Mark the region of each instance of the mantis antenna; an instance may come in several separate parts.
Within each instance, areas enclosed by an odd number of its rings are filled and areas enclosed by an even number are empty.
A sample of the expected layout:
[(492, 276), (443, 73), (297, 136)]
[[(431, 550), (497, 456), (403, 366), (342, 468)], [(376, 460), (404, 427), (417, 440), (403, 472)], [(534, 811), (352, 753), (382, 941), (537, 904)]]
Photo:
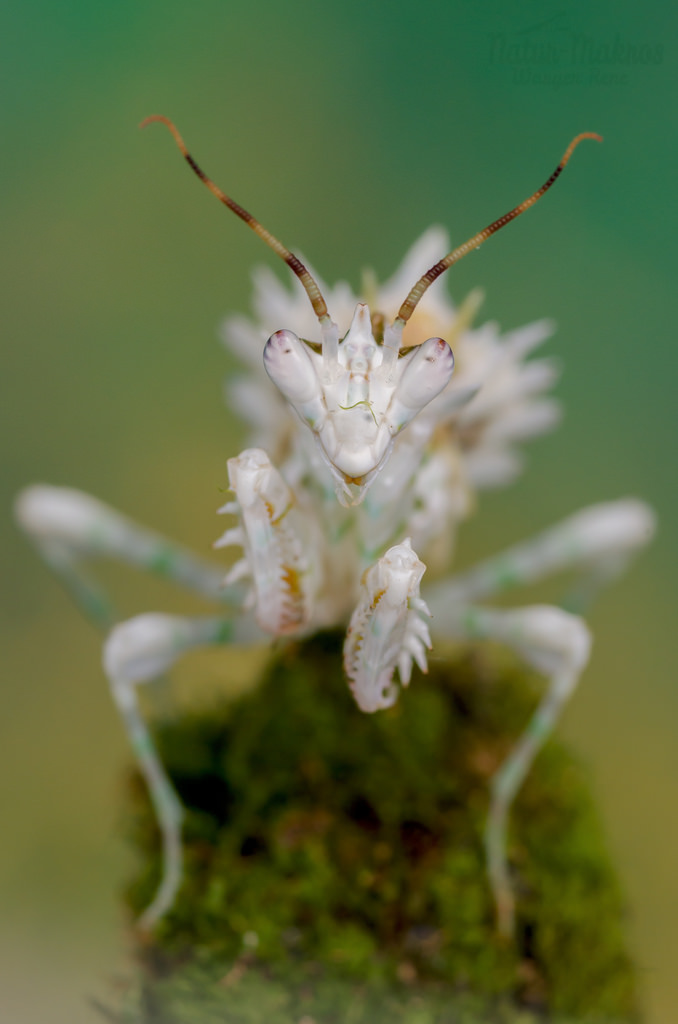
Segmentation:
[(216, 197), (239, 217), (284, 261), (301, 281), (321, 325), (331, 323), (326, 303), (315, 280), (301, 260), (289, 250), (271, 233), (267, 230), (247, 211), (219, 188), (202, 170), (189, 153), (179, 132), (171, 120), (162, 115), (152, 115), (141, 121), (140, 128), (144, 128), (153, 121), (163, 123), (170, 131), (180, 151), (193, 171)]
[(583, 139), (592, 139), (602, 142), (602, 137), (595, 133), (580, 133), (572, 140), (556, 168), (549, 178), (535, 193), (451, 252), (429, 269), (417, 282), (403, 303), (394, 322), (394, 326), (402, 327), (406, 324), (423, 295), (432, 283), (451, 266), (472, 250), (477, 248), (493, 234), (523, 213), (537, 202), (554, 183), (564, 169), (576, 147)]

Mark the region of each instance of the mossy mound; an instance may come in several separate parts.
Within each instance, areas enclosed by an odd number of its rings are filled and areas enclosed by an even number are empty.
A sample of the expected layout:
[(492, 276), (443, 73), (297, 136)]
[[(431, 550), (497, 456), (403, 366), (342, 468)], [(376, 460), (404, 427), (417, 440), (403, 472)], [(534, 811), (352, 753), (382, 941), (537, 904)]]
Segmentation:
[[(283, 649), (256, 690), (223, 707), (204, 710), (158, 726), (158, 745), (186, 809), (186, 880), (175, 905), (142, 953), (145, 968), (133, 1008), (115, 1019), (163, 1024), (255, 1024), (341, 1024), (569, 1021), (637, 1021), (633, 971), (623, 939), (621, 898), (580, 767), (554, 742), (543, 750), (512, 811), (510, 852), (518, 905), (516, 942), (503, 942), (496, 933), (482, 845), (489, 779), (524, 726), (544, 683), (471, 652), (452, 664), (433, 664), (429, 677), (418, 676), (392, 709), (370, 716), (358, 712), (341, 671), (341, 638), (331, 633)], [(143, 785), (138, 778), (133, 788), (133, 838), (142, 855), (142, 871), (127, 895), (135, 915), (149, 903), (158, 881), (159, 839)]]

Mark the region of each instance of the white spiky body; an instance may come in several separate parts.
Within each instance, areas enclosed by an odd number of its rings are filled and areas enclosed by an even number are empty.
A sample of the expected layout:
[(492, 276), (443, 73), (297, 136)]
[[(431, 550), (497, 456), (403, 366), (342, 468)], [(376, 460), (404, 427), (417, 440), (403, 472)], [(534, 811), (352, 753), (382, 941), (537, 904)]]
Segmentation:
[[(181, 807), (136, 705), (135, 687), (168, 668), (181, 653), (204, 644), (244, 643), (304, 635), (326, 627), (345, 629), (344, 664), (348, 683), (360, 709), (371, 713), (392, 704), (409, 681), (413, 662), (426, 672), (426, 650), (436, 638), (495, 639), (510, 646), (548, 677), (548, 690), (519, 741), (493, 779), (486, 837), (488, 872), (501, 930), (511, 932), (513, 901), (506, 852), (506, 825), (509, 806), (586, 662), (591, 637), (583, 620), (558, 608), (488, 609), (478, 604), (509, 586), (533, 582), (562, 569), (583, 573), (585, 597), (620, 570), (653, 533), (653, 514), (644, 503), (628, 499), (591, 508), (464, 574), (447, 578), (458, 526), (472, 512), (478, 491), (507, 484), (522, 469), (517, 444), (550, 428), (558, 418), (558, 403), (544, 395), (556, 377), (550, 360), (527, 358), (552, 330), (543, 320), (502, 337), (494, 323), (471, 329), (476, 294), (457, 310), (436, 286), (425, 293), (402, 339), (396, 313), (411, 283), (449, 247), (443, 232), (433, 228), (408, 253), (398, 274), (380, 288), (372, 283), (358, 301), (347, 285), (320, 286), (337, 321), (317, 323), (300, 283), (288, 290), (268, 271), (256, 275), (255, 324), (241, 317), (226, 322), (227, 342), (250, 368), (249, 376), (229, 381), (229, 400), (253, 428), (252, 446), (228, 462), (229, 482), (236, 498), (219, 510), (238, 519), (214, 546), (240, 546), (243, 554), (224, 578), (223, 572), (77, 491), (41, 486), (28, 489), (17, 502), (17, 518), (89, 616), (110, 626), (109, 606), (78, 563), (101, 554), (159, 573), (222, 604), (223, 616), (193, 619), (154, 613), (114, 625), (105, 644), (104, 659), (112, 690), (152, 796), (163, 835), (163, 880), (142, 921), (151, 926), (171, 905), (181, 878)], [(426, 569), (425, 602), (419, 589)]]

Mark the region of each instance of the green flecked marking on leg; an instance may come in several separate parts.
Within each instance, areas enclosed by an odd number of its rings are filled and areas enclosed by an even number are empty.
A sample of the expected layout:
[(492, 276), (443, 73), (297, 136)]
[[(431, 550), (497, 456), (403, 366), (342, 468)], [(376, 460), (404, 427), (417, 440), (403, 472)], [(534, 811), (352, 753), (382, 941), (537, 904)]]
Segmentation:
[(158, 575), (165, 577), (171, 577), (174, 573), (177, 560), (176, 555), (170, 548), (161, 546), (154, 551), (148, 566), (149, 570)]
[(508, 589), (516, 586), (522, 582), (521, 576), (516, 567), (512, 562), (507, 560), (498, 563), (495, 568), (494, 575), (495, 583), (498, 589)]
[(214, 644), (228, 644), (232, 642), (234, 631), (233, 624), (227, 620), (223, 620), (218, 626), (215, 633), (214, 640)]
[(510, 761), (501, 767), (491, 783), (491, 788), (496, 795), (503, 798), (510, 797), (515, 791), (523, 770), (519, 762), (515, 761)]
[(465, 633), (471, 638), (477, 638), (483, 636), (484, 632), (482, 626), (481, 617), (477, 611), (471, 607), (468, 607), (463, 610), (462, 625)]
[(55, 571), (69, 591), (71, 595), (87, 617), (101, 628), (108, 629), (115, 620), (114, 608), (102, 590), (89, 580), (80, 568), (70, 564), (63, 566), (54, 563), (50, 563)]
[(141, 758), (144, 758), (149, 755), (155, 756), (155, 752), (153, 743), (149, 735), (144, 732), (136, 732), (133, 738), (132, 744), (134, 752)]
[(99, 626), (103, 628), (108, 628), (114, 620), (113, 612), (111, 604), (103, 595), (83, 587), (77, 595), (80, 602), (86, 615), (90, 618)]
[(536, 711), (527, 728), (528, 733), (539, 741), (543, 741), (547, 737), (553, 726), (553, 722), (550, 716), (541, 711)]

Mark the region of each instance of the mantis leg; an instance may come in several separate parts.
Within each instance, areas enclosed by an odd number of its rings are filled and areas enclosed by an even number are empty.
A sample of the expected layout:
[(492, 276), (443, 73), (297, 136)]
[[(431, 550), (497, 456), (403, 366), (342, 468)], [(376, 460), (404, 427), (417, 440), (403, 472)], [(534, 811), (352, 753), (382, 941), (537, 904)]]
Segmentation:
[(583, 620), (559, 608), (543, 605), (511, 610), (492, 610), (476, 607), (456, 605), (445, 608), (435, 601), (432, 610), (436, 632), (461, 639), (492, 639), (505, 643), (516, 650), (529, 664), (547, 677), (548, 687), (516, 745), (492, 778), (490, 805), (485, 834), (485, 843), (488, 874), (496, 908), (498, 928), (503, 935), (511, 936), (514, 926), (515, 901), (509, 874), (507, 855), (507, 830), (510, 808), (528, 773), (538, 752), (552, 731), (588, 660), (591, 641), (589, 631)]
[(626, 499), (588, 507), (527, 542), (519, 544), (452, 579), (433, 584), (424, 594), (433, 617), (432, 630), (440, 635), (459, 639), (490, 638), (504, 642), (518, 651), (528, 663), (547, 676), (550, 685), (513, 751), (492, 779), (490, 808), (485, 837), (489, 878), (496, 904), (499, 929), (506, 934), (513, 932), (514, 904), (507, 863), (506, 844), (509, 809), (543, 743), (551, 732), (588, 659), (590, 636), (584, 621), (561, 609), (544, 605), (507, 611), (479, 608), (473, 603), (522, 584), (533, 583), (560, 571), (579, 570), (581, 583), (569, 596), (568, 606), (580, 608), (589, 603), (601, 587), (624, 569), (635, 552), (650, 540), (655, 527), (653, 511), (638, 499)]
[(104, 645), (103, 660), (113, 698), (119, 710), (140, 770), (147, 785), (162, 838), (162, 875), (159, 887), (151, 903), (140, 918), (139, 926), (149, 930), (172, 905), (182, 879), (182, 805), (163, 766), (149, 730), (140, 712), (136, 691), (137, 685), (150, 681), (167, 671), (182, 654), (193, 648), (209, 645), (248, 643), (262, 639), (263, 635), (249, 620), (229, 620), (222, 618), (191, 618), (150, 612), (114, 626)]
[(223, 587), (224, 571), (158, 534), (137, 524), (93, 497), (74, 489), (35, 484), (24, 490), (18, 497), (15, 507), (16, 520), (89, 620), (103, 628), (109, 628), (117, 618), (108, 598), (89, 576), (83, 564), (92, 558), (112, 558), (170, 580), (214, 601), (241, 604), (243, 591), (237, 587)]
[(427, 588), (426, 598), (429, 603), (469, 603), (480, 601), (519, 585), (533, 583), (561, 571), (576, 570), (581, 573), (582, 584), (572, 591), (562, 603), (572, 610), (580, 611), (588, 605), (599, 589), (622, 571), (635, 553), (651, 539), (655, 525), (653, 511), (638, 499), (623, 499), (618, 501), (594, 505), (584, 509), (526, 542), (513, 546), (503, 553), (481, 563), (469, 571)]

